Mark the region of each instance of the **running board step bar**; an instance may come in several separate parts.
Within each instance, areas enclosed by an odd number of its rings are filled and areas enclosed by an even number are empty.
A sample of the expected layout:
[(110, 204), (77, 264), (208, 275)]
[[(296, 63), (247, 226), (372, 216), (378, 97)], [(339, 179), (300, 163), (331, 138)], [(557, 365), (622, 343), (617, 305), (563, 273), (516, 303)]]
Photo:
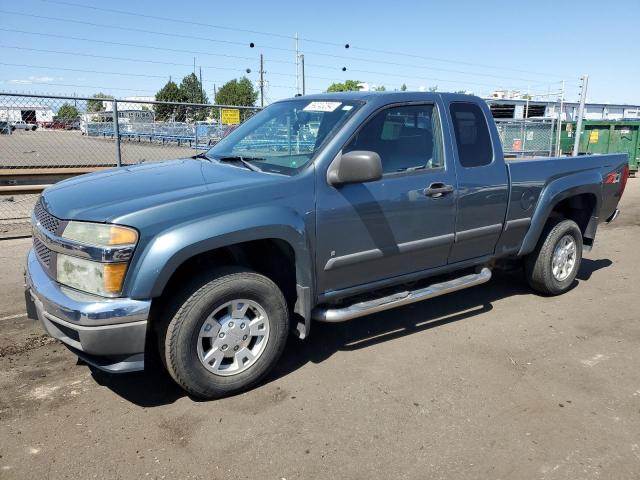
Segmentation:
[(334, 323), (341, 322), (364, 316), (432, 298), (488, 282), (492, 276), (491, 270), (485, 267), (478, 273), (467, 275), (441, 283), (437, 283), (418, 290), (401, 292), (377, 299), (358, 303), (342, 308), (330, 308), (316, 307), (312, 312), (312, 318), (318, 321)]

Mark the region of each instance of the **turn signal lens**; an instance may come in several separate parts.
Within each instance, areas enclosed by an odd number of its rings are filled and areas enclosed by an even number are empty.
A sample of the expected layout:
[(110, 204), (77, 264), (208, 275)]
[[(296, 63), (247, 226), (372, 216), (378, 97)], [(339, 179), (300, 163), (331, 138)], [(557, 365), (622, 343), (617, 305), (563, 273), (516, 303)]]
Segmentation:
[(136, 231), (129, 228), (118, 226), (111, 226), (110, 231), (110, 245), (121, 245), (136, 244), (138, 236)]
[(118, 263), (116, 264), (108, 264), (104, 265), (104, 276), (103, 274), (104, 288), (105, 292), (112, 294), (119, 294), (122, 288), (127, 268), (127, 263)]

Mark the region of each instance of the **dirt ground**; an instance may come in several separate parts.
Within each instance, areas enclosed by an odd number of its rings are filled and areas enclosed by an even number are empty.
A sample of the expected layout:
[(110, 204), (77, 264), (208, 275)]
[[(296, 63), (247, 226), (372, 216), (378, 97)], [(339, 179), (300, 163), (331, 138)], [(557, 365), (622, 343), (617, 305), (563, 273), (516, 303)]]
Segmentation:
[(561, 297), (549, 298), (533, 295), (516, 274), (497, 274), (490, 283), (429, 301), (339, 325), (314, 324), (308, 342), (291, 340), (279, 366), (264, 385), (244, 394), (218, 401), (195, 402), (159, 372), (113, 376), (91, 372), (60, 344), (44, 338), (38, 325), (24, 318), (21, 271), (29, 240), (8, 240), (1, 243), (0, 366), (0, 478), (101, 478), (302, 479), (327, 478), (460, 479), (640, 479), (640, 321), (635, 286), (640, 268), (636, 242), (640, 240), (640, 180), (631, 179), (622, 203), (622, 214), (614, 225), (601, 227), (594, 250), (586, 254), (575, 288)]
[[(0, 169), (72, 166), (115, 166), (116, 162), (115, 142), (111, 139), (83, 136), (80, 131), (50, 130), (39, 129), (35, 131), (16, 130), (10, 135), (0, 135)], [(29, 234), (28, 218), (39, 194), (0, 194), (0, 239), (20, 235)], [(121, 159), (124, 164), (133, 164), (142, 161), (156, 161), (194, 155), (194, 150), (172, 144), (165, 144), (131, 141), (123, 139), (121, 143)]]
[[(107, 166), (116, 164), (116, 154), (114, 139), (84, 136), (80, 131), (48, 130), (39, 129), (34, 131), (15, 130), (12, 135), (0, 135), (0, 168), (23, 167), (87, 166), (100, 165)], [(193, 155), (194, 150), (172, 144), (163, 145), (155, 143), (132, 141), (122, 139), (121, 144), (121, 158), (123, 163), (136, 163), (142, 160), (148, 161), (169, 159), (184, 156)]]

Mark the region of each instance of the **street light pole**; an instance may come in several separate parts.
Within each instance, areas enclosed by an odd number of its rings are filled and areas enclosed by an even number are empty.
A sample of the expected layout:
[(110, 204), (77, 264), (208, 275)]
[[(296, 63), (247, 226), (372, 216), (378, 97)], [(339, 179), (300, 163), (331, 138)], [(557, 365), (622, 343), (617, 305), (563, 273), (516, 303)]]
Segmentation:
[(302, 95), (305, 95), (306, 93), (305, 82), (305, 71), (304, 54), (300, 54), (301, 65), (302, 75)]
[(295, 34), (295, 56), (296, 78), (296, 95), (300, 93), (299, 78), (299, 39), (297, 31)]

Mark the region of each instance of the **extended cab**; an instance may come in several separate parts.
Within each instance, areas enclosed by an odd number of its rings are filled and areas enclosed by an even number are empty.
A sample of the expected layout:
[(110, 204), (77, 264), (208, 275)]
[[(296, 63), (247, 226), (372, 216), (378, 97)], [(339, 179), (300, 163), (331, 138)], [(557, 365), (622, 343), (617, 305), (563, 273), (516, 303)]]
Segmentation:
[(310, 334), (311, 321), (340, 322), (487, 282), (496, 263), (521, 259), (530, 285), (535, 291), (552, 296), (566, 291), (573, 285), (584, 250), (593, 245), (599, 223), (614, 220), (628, 174), (626, 154), (505, 161), (498, 133), (487, 105), (478, 97), (452, 94), (399, 92), (326, 94), (276, 102), (251, 118), (207, 152), (192, 158), (126, 167), (67, 180), (45, 190), (33, 213), (33, 249), (29, 254), (26, 275), (28, 312), (40, 320), (49, 334), (61, 340), (90, 365), (113, 372), (143, 369), (145, 355), (157, 351), (172, 377), (191, 394), (208, 398), (232, 394), (257, 384), (276, 363), (291, 332), (303, 339)]

